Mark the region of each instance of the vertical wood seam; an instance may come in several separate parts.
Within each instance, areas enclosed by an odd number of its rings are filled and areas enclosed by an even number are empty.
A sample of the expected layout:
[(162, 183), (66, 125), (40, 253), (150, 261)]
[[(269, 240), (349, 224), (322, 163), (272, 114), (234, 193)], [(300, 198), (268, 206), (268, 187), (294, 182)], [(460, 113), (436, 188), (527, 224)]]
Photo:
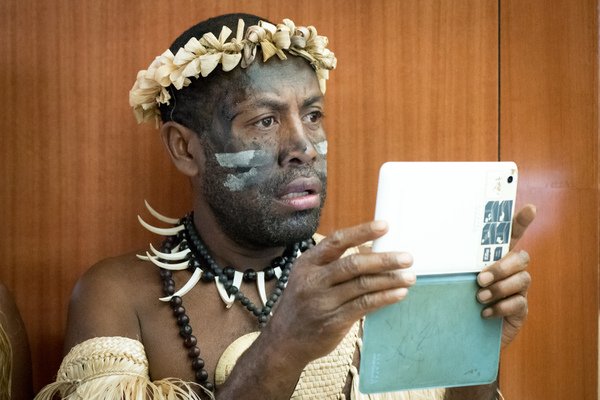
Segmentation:
[(497, 102), (498, 106), (497, 113), (497, 125), (498, 129), (497, 136), (497, 157), (498, 161), (502, 161), (501, 154), (501, 0), (498, 0), (498, 56), (497, 54), (498, 75)]

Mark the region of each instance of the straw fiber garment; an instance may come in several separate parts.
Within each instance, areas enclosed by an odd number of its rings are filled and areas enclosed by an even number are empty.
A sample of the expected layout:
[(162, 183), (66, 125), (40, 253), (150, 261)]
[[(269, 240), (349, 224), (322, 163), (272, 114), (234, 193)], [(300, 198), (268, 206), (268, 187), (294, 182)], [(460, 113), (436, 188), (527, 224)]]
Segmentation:
[(358, 338), (360, 323), (356, 322), (349, 332), (333, 352), (322, 358), (315, 360), (308, 364), (302, 373), (291, 399), (296, 400), (321, 399), (327, 399), (336, 400), (341, 398), (343, 389), (351, 368), (353, 356)]
[(60, 399), (73, 400), (122, 400), (137, 399), (142, 400), (148, 398), (155, 400), (200, 400), (199, 396), (192, 390), (192, 386), (199, 387), (197, 384), (184, 382), (177, 379), (164, 379), (159, 381), (151, 382), (148, 374), (148, 363), (143, 345), (139, 341), (127, 338), (117, 337), (102, 337), (88, 340), (74, 347), (64, 359), (59, 370), (56, 382), (48, 385), (36, 396), (36, 400), (52, 400), (56, 394), (60, 394)]

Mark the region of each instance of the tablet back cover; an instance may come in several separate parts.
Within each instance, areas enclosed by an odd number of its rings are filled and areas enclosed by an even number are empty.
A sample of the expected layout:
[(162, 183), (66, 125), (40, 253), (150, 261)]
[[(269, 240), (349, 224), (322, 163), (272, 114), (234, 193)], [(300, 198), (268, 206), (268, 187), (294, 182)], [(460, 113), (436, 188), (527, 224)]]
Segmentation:
[(361, 356), (359, 389), (363, 394), (441, 387), (465, 386), (491, 383), (496, 379), (498, 370), (502, 325), (502, 319), (483, 320), (480, 315), (483, 306), (476, 300), (477, 285), (476, 274), (418, 276), (417, 282), (410, 290), (406, 299), (368, 315), (365, 322), (363, 338), (363, 352)]

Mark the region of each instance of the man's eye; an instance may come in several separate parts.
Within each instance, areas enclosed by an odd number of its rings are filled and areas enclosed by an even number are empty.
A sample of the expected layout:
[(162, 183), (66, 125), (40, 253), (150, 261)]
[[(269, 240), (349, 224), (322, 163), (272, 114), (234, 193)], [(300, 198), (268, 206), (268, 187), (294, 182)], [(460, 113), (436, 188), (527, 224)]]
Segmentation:
[(323, 113), (319, 111), (315, 111), (315, 112), (310, 113), (307, 115), (308, 121), (312, 123), (316, 123), (319, 122), (322, 117)]
[(256, 122), (255, 125), (258, 126), (266, 128), (271, 127), (275, 122), (274, 117), (266, 117)]

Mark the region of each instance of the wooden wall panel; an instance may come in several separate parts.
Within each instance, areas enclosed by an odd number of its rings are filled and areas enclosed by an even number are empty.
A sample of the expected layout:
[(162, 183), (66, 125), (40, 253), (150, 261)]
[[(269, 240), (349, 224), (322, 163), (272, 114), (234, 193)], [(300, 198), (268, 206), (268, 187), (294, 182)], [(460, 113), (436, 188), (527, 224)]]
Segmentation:
[(339, 66), (328, 94), (328, 111), (334, 121), (328, 121), (330, 147), (329, 166), (331, 193), (323, 220), (324, 232), (373, 219), (378, 169), (384, 161), (448, 161), (497, 160), (497, 6), (495, 1), (384, 1), (364, 3), (354, 16), (347, 15), (339, 22), (344, 24), (334, 32), (353, 32), (357, 45), (347, 45), (347, 34), (337, 36), (335, 43), (340, 43)]
[(184, 29), (205, 18), (227, 12), (242, 11), (258, 14), (274, 21), (289, 17), (299, 24), (313, 24), (329, 38), (339, 60), (339, 69), (331, 74), (327, 97), (330, 178), (329, 201), (320, 230), (328, 232), (373, 218), (377, 173), (380, 163), (389, 160), (495, 160), (497, 153), (497, 66), (498, 13), (496, 1), (460, 0), (443, 2), (411, 0), (269, 2), (256, 0), (207, 2), (191, 1), (152, 1), (8, 0), (0, 3), (0, 99), (5, 115), (0, 121), (0, 221), (5, 230), (4, 257), (0, 278), (15, 294), (31, 338), (36, 389), (52, 380), (61, 358), (67, 302), (73, 286), (81, 272), (100, 259), (146, 245), (153, 237), (138, 226), (135, 215), (144, 212), (143, 199), (148, 199), (154, 207), (168, 215), (179, 216), (191, 208), (187, 182), (171, 167), (153, 126), (137, 126), (128, 104), (128, 94), (138, 70), (147, 67)]
[(547, 2), (538, 0), (524, 2), (510, 0), (501, 2), (501, 159), (516, 161), (520, 168), (519, 199), (538, 205), (538, 218), (522, 244), (531, 253), (533, 284), (529, 297), (530, 309), (529, 320), (519, 339), (508, 349), (503, 359), (501, 384), (507, 399), (597, 399), (598, 372), (598, 68), (598, 1), (592, 0)]

